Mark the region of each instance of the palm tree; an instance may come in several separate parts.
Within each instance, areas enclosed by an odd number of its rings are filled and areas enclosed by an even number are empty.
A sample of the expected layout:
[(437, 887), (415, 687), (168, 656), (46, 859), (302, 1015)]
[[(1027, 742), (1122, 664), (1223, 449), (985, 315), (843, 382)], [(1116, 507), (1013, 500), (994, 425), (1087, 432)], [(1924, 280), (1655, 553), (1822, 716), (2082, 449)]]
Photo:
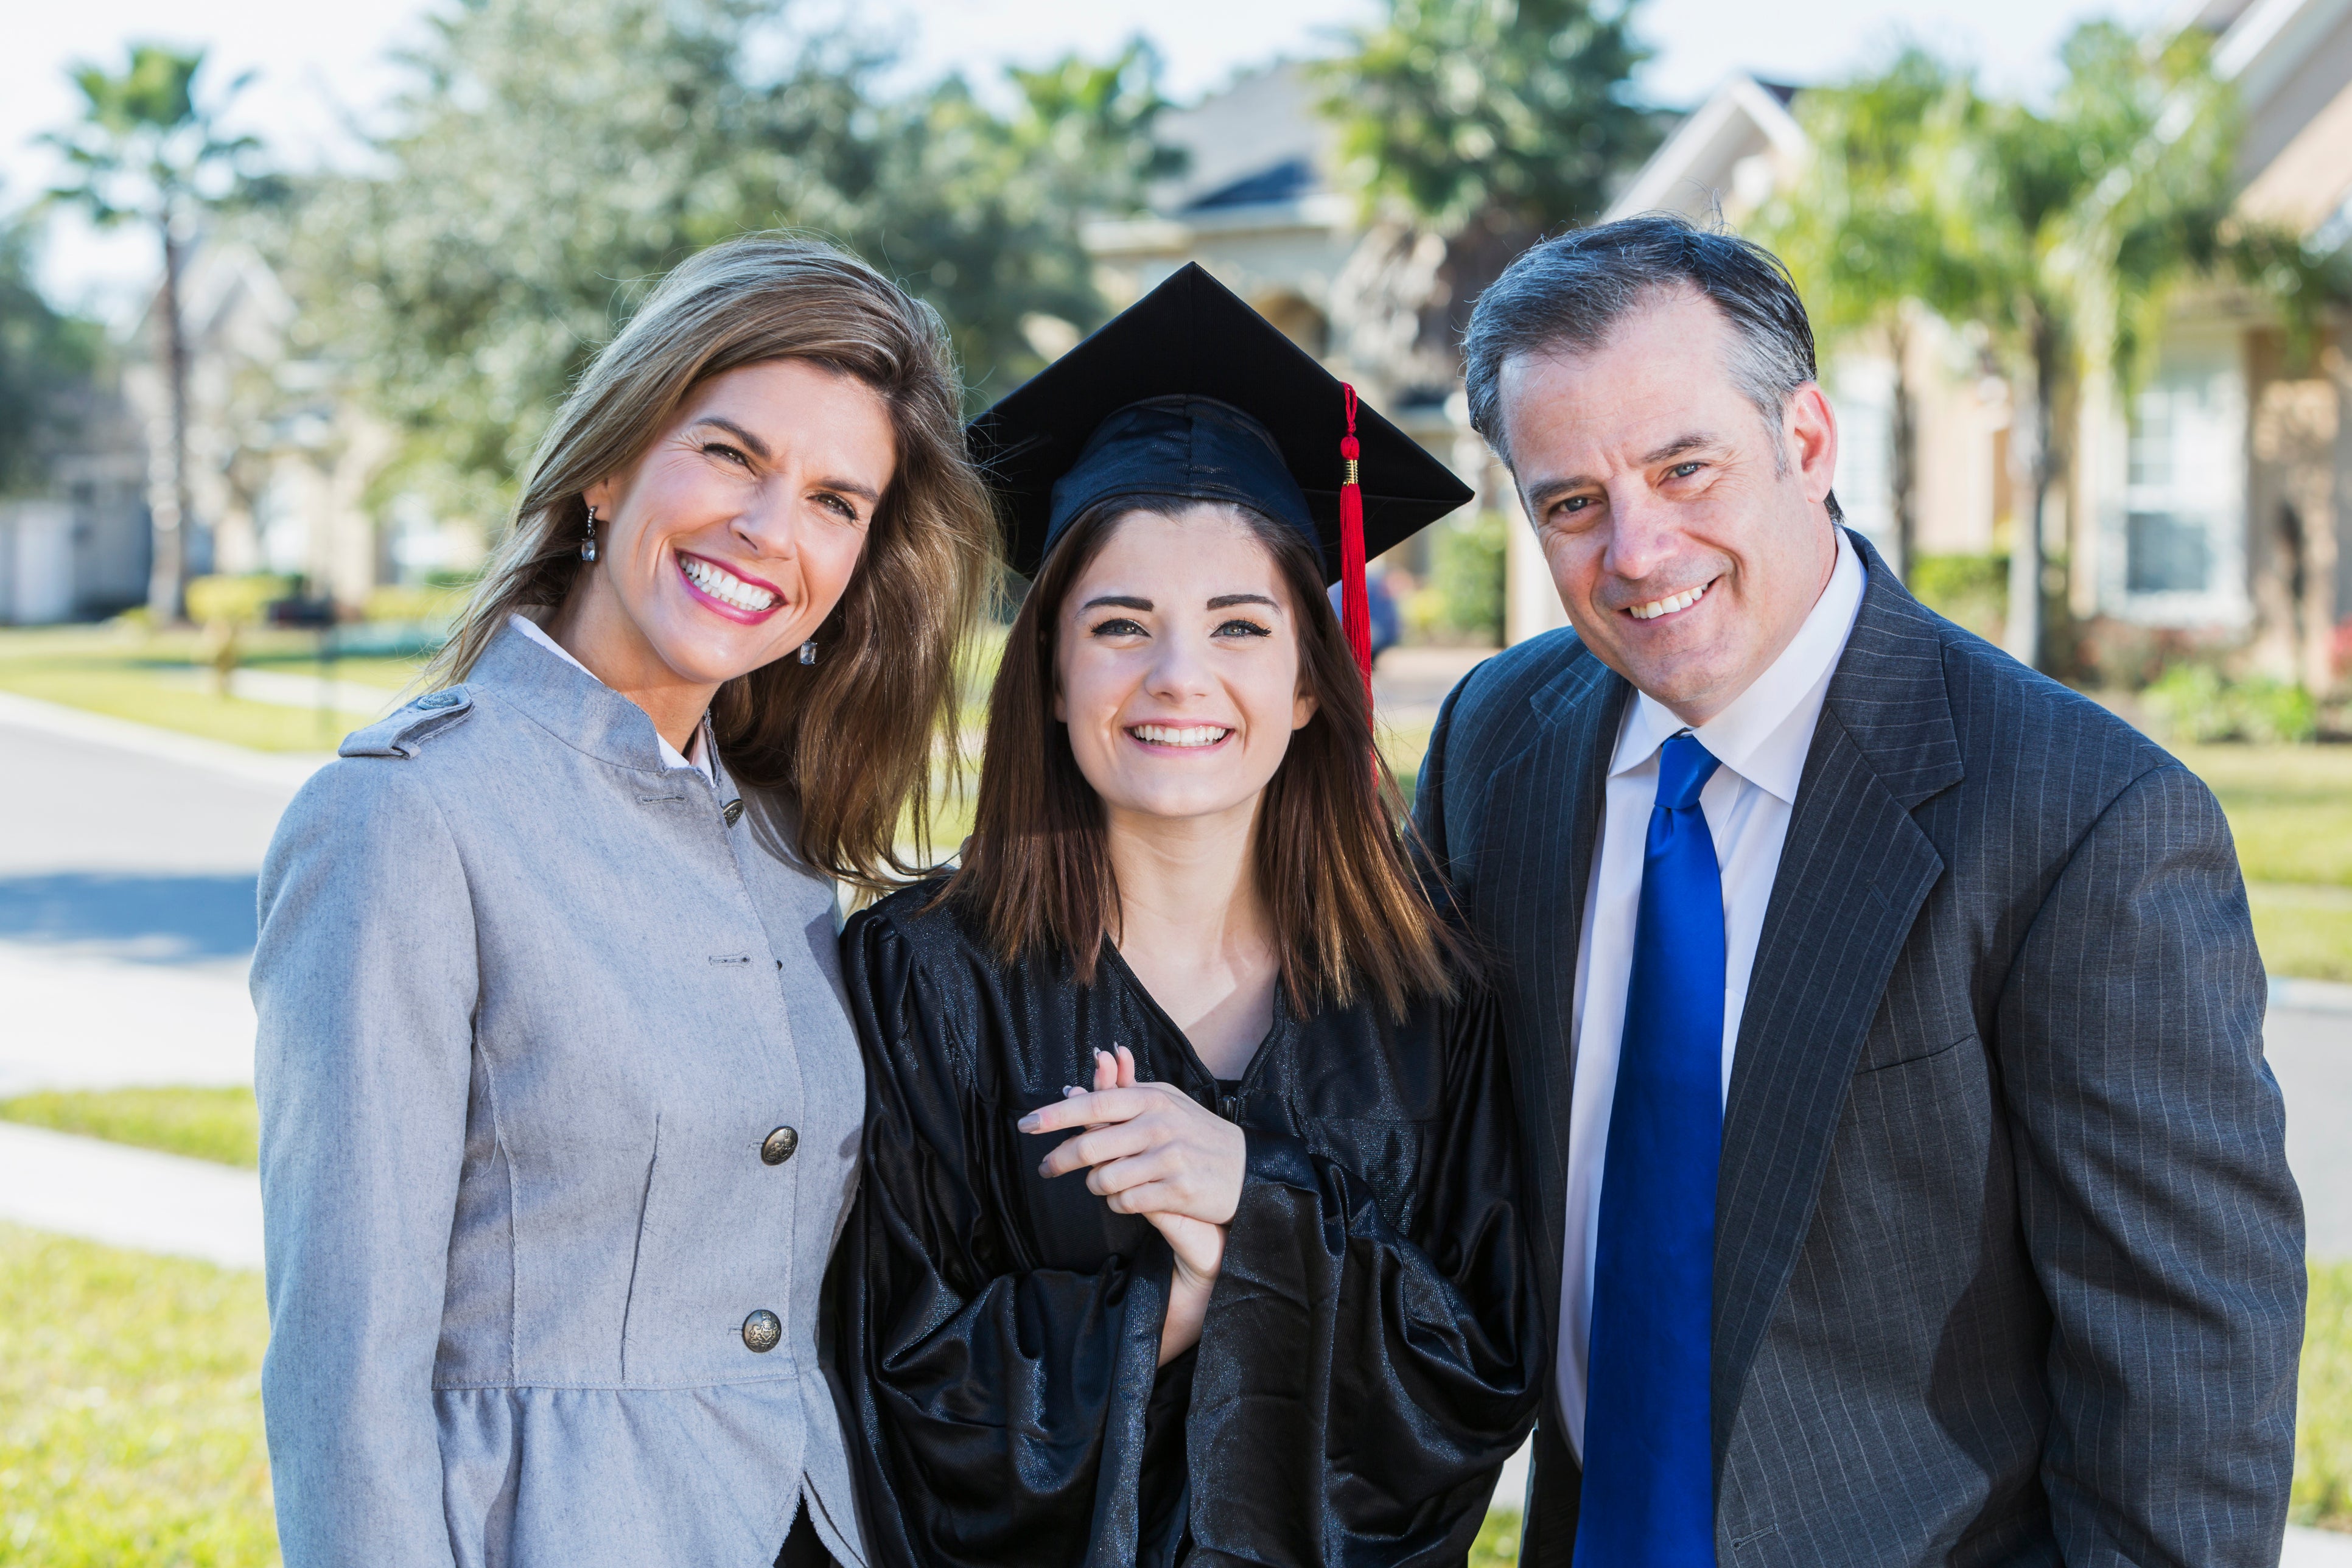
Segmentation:
[(2232, 94), (2208, 68), (2206, 37), (2191, 29), (2155, 50), (2113, 23), (2080, 26), (2062, 49), (2067, 79), (2046, 109), (1984, 99), (1966, 77), (1917, 50), (1905, 51), (1884, 74), (1807, 95), (1804, 114), (1817, 151), (1805, 180), (1768, 215), (1768, 226), (1832, 331), (1876, 331), (1895, 347), (1898, 362), (1895, 461), (1898, 520), (1908, 524), (1908, 409), (1900, 370), (1906, 309), (1985, 328), (2016, 395), (2011, 450), (2026, 507), (2011, 555), (2008, 650), (2030, 665), (2044, 661), (2044, 534), (2053, 492), (2067, 486), (2084, 386), (2095, 378), (2127, 384), (2149, 360), (2168, 292), (2179, 281), (2217, 271), (2229, 258), (2231, 171), (2237, 126)]
[(222, 135), (217, 127), (219, 114), (250, 77), (240, 77), (216, 104), (199, 105), (194, 88), (204, 52), (183, 53), (157, 44), (132, 45), (125, 71), (116, 76), (95, 65), (78, 66), (71, 74), (86, 102), (79, 122), (40, 140), (62, 152), (71, 180), (50, 192), (52, 200), (82, 206), (100, 226), (135, 222), (151, 226), (159, 240), (163, 275), (155, 307), (157, 352), (168, 398), (169, 437), (161, 472), (150, 484), (153, 548), (148, 597), (150, 613), (160, 622), (180, 618), (186, 565), (185, 525), (191, 510), (188, 477), (188, 345), (183, 320), (182, 282), (196, 213), (229, 195), (259, 143), (252, 137)]
[(1938, 176), (1950, 147), (1971, 132), (1983, 106), (1967, 75), (1915, 46), (1905, 49), (1883, 73), (1838, 86), (1809, 89), (1796, 107), (1812, 151), (1804, 176), (1760, 214), (1759, 237), (1788, 264), (1823, 339), (1866, 338), (1885, 345), (1893, 363), (1890, 483), (1898, 571), (1909, 574), (1916, 542), (1917, 419), (1909, 373), (1912, 342), (1920, 310), (1948, 316), (1965, 310), (1975, 286), (1965, 267), (1955, 266), (1950, 229), (1959, 219)]
[(2045, 527), (2051, 495), (2070, 474), (2074, 451), (2067, 435), (2080, 414), (2084, 388), (2095, 376), (2127, 386), (2150, 361), (2168, 294), (2179, 282), (2211, 271), (2221, 258), (2238, 126), (2234, 93), (2208, 68), (2209, 38), (2191, 28), (2154, 51), (2113, 22), (2080, 26), (2061, 51), (2068, 76), (2047, 111), (2004, 104), (1991, 112), (1949, 178), (1973, 218), (1959, 233), (1966, 247), (1959, 269), (1973, 280), (1974, 311), (2008, 352), (2022, 417), (2011, 438), (2030, 501), (2011, 550), (2008, 651), (2035, 666), (2045, 658)]

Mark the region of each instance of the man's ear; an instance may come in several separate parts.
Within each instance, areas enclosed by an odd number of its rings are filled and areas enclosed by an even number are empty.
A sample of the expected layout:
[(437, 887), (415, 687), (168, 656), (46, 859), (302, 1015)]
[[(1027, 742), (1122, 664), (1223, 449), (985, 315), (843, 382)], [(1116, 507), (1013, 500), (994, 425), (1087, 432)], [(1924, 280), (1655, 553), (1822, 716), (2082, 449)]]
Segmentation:
[(1783, 416), (1783, 440), (1807, 501), (1817, 505), (1824, 502), (1833, 485), (1838, 450), (1838, 434), (1834, 412), (1818, 383), (1807, 382), (1796, 389), (1789, 398)]

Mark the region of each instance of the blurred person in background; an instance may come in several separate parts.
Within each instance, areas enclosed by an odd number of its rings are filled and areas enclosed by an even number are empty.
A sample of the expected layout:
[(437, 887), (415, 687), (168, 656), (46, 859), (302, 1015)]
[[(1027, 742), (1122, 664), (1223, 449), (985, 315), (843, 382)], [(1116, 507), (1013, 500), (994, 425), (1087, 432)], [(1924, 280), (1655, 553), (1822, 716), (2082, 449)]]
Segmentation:
[(539, 449), (514, 523), (436, 669), (438, 688), (347, 742), (287, 811), (260, 878), (261, 933), (253, 968), (271, 1335), (262, 1382), (282, 1548), (289, 1567), (862, 1562), (844, 1438), (818, 1359), (819, 1285), (855, 1177), (865, 1085), (837, 968), (835, 878), (873, 886), (898, 869), (894, 836), (924, 798), (933, 747), (952, 710), (952, 661), (985, 581), (992, 521), (961, 447), (959, 384), (938, 318), (860, 261), (813, 243), (755, 237), (709, 249), (677, 268), (588, 369)]
[[(1411, 579), (1398, 568), (1368, 569), (1366, 579), (1366, 602), (1371, 658), (1377, 662), (1379, 656), (1399, 641), (1402, 625), (1400, 601), (1402, 593), (1411, 591)], [(1336, 615), (1343, 611), (1343, 584), (1333, 584), (1327, 595)], [(1391, 578), (1402, 578), (1402, 590)]]
[(975, 827), (956, 876), (901, 891), (851, 921), (844, 943), (872, 1094), (861, 1194), (836, 1266), (835, 1324), (877, 1568), (1219, 1563), (1391, 1565), (1461, 1563), (1538, 1396), (1542, 1335), (1526, 1262), (1509, 1082), (1490, 1004), (1406, 856), (1401, 801), (1373, 751), (1365, 655), (1324, 599), (1328, 581), (1469, 498), (1454, 478), (1196, 266), (1186, 268), (982, 418), (972, 439), (1013, 514), (1014, 568), (1034, 575), (994, 687)]
[(2262, 1056), (2265, 980), (2225, 818), (2200, 781), (2121, 720), (1924, 608), (1839, 513), (1832, 489), (1839, 441), (1804, 307), (1777, 258), (1739, 238), (1657, 214), (1560, 236), (1523, 254), (1479, 300), (1465, 344), (1471, 418), (1511, 470), (1571, 624), (1484, 663), (1446, 700), (1415, 803), (1423, 835), (1477, 932), (1494, 946), (1538, 1203), (1538, 1274), (1558, 1349), (1535, 1447), (1520, 1562), (1592, 1568), (2062, 1563), (2263, 1567), (2278, 1561), (2289, 1495), (2305, 1273), (2301, 1205), (2284, 1158), (2283, 1100)]

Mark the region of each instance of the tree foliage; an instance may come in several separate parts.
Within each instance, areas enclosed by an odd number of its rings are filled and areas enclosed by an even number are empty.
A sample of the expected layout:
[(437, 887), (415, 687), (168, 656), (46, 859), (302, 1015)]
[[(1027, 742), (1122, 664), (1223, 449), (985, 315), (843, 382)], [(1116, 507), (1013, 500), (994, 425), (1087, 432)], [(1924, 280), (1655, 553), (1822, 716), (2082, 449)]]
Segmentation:
[(941, 309), (975, 383), (1001, 390), (1038, 366), (1022, 323), (1042, 313), (1089, 326), (1100, 314), (1076, 229), (1082, 209), (1127, 205), (1154, 162), (1139, 152), (1160, 107), (1156, 59), (1139, 47), (1104, 65), (1074, 60), (1019, 78), (1020, 110), (994, 114), (958, 79), (893, 99), (877, 89), (887, 55), (843, 35), (798, 33), (778, 0), (468, 0), (436, 18), (367, 175), (326, 180), (304, 194), (286, 244), (296, 285), (369, 399), (407, 436), (402, 478), (440, 490), (444, 503), (488, 520), (570, 382), (662, 272), (698, 248), (745, 232), (790, 227), (845, 242)]
[(228, 197), (259, 145), (256, 138), (223, 134), (219, 116), (248, 79), (241, 77), (214, 101), (201, 102), (195, 88), (205, 55), (145, 42), (131, 46), (125, 69), (117, 76), (92, 63), (76, 66), (70, 75), (85, 99), (83, 116), (76, 125), (37, 138), (60, 153), (68, 169), (69, 182), (51, 194), (56, 199), (82, 206), (101, 226), (131, 221), (156, 225), (178, 219), (189, 205)]
[(68, 435), (77, 402), (72, 392), (87, 386), (98, 363), (101, 337), (96, 323), (59, 313), (43, 298), (35, 282), (35, 230), (26, 220), (0, 216), (0, 495), (38, 488), (44, 477), (41, 460), (53, 442)]
[(1353, 52), (1330, 68), (1325, 110), (1339, 122), (1342, 155), (1356, 181), (1376, 203), (1393, 203), (1448, 236), (1479, 224), (1532, 234), (1593, 216), (1604, 206), (1612, 177), (1648, 153), (1656, 142), (1651, 120), (1625, 98), (1630, 73), (1648, 56), (1629, 30), (1631, 5), (1609, 7), (1586, 0), (1391, 0), (1386, 22), (1357, 35)]

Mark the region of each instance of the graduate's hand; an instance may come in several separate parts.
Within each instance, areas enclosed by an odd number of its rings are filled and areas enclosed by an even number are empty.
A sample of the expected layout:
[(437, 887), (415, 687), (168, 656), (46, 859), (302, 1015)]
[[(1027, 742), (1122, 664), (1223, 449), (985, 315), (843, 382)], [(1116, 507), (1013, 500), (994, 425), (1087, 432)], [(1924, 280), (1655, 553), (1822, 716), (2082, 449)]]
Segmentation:
[(1042, 1161), (1040, 1173), (1050, 1178), (1089, 1167), (1087, 1186), (1106, 1198), (1112, 1211), (1152, 1218), (1181, 1216), (1213, 1226), (1228, 1224), (1237, 1210), (1246, 1163), (1246, 1141), (1239, 1128), (1209, 1111), (1171, 1084), (1136, 1081), (1133, 1054), (1122, 1046), (1115, 1055), (1097, 1052), (1094, 1088), (1067, 1089), (1065, 1100), (1032, 1112), (1017, 1124), (1027, 1133), (1045, 1133), (1080, 1126), (1087, 1131), (1059, 1144)]
[[(1157, 1362), (1163, 1366), (1199, 1342), (1216, 1280), (1221, 1271), (1225, 1228), (1179, 1213), (1151, 1212), (1145, 1216), (1170, 1244), (1174, 1260)], [(1137, 1088), (1132, 1054), (1122, 1047), (1116, 1059), (1104, 1053), (1097, 1053), (1094, 1091)], [(1072, 1099), (1087, 1092), (1074, 1089), (1066, 1092)]]

